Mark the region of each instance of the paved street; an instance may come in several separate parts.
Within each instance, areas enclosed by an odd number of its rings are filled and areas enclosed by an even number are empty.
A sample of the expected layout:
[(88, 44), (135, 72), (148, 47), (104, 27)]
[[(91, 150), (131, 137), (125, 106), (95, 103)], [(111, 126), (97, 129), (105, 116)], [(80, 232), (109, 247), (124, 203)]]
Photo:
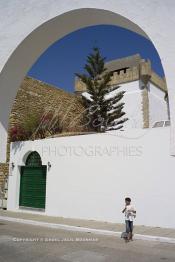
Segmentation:
[(162, 261), (175, 262), (175, 245), (169, 244), (165, 244), (156, 242), (136, 240), (127, 244), (125, 243), (119, 238), (108, 236), (97, 235), (90, 233), (71, 232), (62, 230), (45, 228), (41, 227), (21, 224), (12, 222), (0, 221), (0, 262), (18, 262), (26, 261), (24, 262), (33, 261), (38, 262), (42, 261), (53, 262), (55, 261), (60, 262), (104, 262), (102, 261), (111, 262), (155, 262)]
[[(86, 227), (84, 228), (88, 228), (100, 230), (108, 230), (114, 232), (121, 232), (125, 229), (125, 224), (116, 223), (100, 221), (70, 218), (60, 217), (56, 217), (34, 213), (18, 212), (4, 210), (0, 210), (0, 219), (2, 219), (2, 217), (6, 217), (12, 219), (20, 219), (28, 221), (33, 221), (41, 224), (44, 223), (55, 224), (59, 224), (69, 226), (73, 226), (81, 228)], [(135, 234), (147, 235), (148, 236), (166, 237), (170, 238), (175, 239), (175, 229), (166, 228), (143, 226), (134, 225), (134, 230)]]

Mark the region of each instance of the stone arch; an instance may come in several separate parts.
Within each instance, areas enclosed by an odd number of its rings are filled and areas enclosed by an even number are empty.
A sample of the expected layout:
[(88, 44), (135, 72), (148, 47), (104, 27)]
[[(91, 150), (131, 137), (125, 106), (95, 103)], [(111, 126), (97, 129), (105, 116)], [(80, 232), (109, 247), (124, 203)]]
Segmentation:
[(27, 36), (20, 44), (12, 54), (3, 68), (0, 74), (0, 86), (1, 88), (0, 105), (3, 110), (0, 110), (0, 135), (1, 139), (0, 144), (0, 162), (5, 162), (6, 156), (6, 144), (7, 138), (8, 120), (11, 108), (18, 89), (20, 85), (26, 74), (32, 65), (45, 50), (52, 44), (66, 35), (74, 31), (87, 26), (98, 25), (102, 24), (115, 25), (128, 29), (141, 35), (149, 39), (149, 36), (136, 24), (130, 20), (116, 13), (107, 10), (91, 8), (83, 8), (81, 9), (73, 10), (55, 17), (52, 19), (47, 21), (38, 27)]

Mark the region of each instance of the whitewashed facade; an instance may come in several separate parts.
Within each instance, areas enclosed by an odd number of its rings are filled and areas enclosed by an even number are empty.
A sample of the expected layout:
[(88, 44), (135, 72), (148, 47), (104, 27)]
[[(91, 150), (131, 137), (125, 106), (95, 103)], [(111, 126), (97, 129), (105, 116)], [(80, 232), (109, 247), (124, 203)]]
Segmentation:
[[(170, 149), (167, 142), (170, 135), (170, 127), (165, 128), (145, 129), (133, 129), (126, 132), (116, 131), (112, 131), (106, 134), (97, 134), (67, 137), (60, 137), (56, 138), (32, 141), (11, 143), (10, 173), (8, 187), (8, 198), (7, 209), (11, 211), (28, 212), (32, 212), (36, 213), (39, 211), (19, 209), (19, 198), (21, 170), (21, 166), (24, 166), (26, 159), (30, 152), (36, 151), (41, 155), (43, 165), (51, 165), (47, 169), (46, 196), (46, 206), (44, 211), (38, 212), (41, 214), (73, 218), (90, 219), (120, 223), (125, 220), (121, 211), (124, 204), (124, 199), (127, 195), (132, 198), (133, 202), (137, 209), (137, 217), (135, 224), (140, 225), (166, 227), (175, 228), (175, 211), (172, 207), (172, 202), (174, 198), (174, 190), (175, 178), (174, 174), (175, 166), (174, 158), (169, 153)], [(12, 167), (13, 162), (14, 170)]]
[[(122, 101), (123, 102), (125, 103), (124, 108), (125, 115), (128, 119), (128, 121), (124, 123), (124, 128), (122, 129), (126, 130), (132, 128), (142, 128), (144, 127), (144, 123), (143, 106), (144, 100), (142, 92), (143, 90), (141, 81), (137, 80), (138, 81), (135, 81), (119, 85), (122, 87), (118, 90), (121, 90), (126, 91)], [(166, 100), (165, 99), (165, 92), (164, 92), (152, 83), (148, 82), (147, 86), (148, 96), (149, 123), (149, 127), (153, 127), (154, 124), (159, 121), (164, 121), (169, 120), (168, 109), (168, 105)]]
[[(127, 29), (137, 33), (151, 40), (160, 56), (165, 73), (169, 94), (169, 99), (171, 119), (171, 138), (169, 142), (171, 146), (171, 154), (175, 156), (175, 94), (174, 90), (175, 82), (174, 74), (175, 60), (174, 45), (175, 47), (175, 36), (173, 31), (175, 20), (174, 13), (175, 9), (175, 5), (174, 1), (147, 0), (143, 1), (135, 0), (132, 1), (114, 0), (107, 1), (103, 0), (97, 1), (87, 0), (83, 1), (79, 0), (75, 1), (65, 0), (64, 2), (52, 0), (38, 1), (39, 0), (28, 1), (27, 6), (25, 1), (13, 0), (15, 1), (1, 1), (0, 6), (0, 15), (1, 19), (0, 28), (0, 34), (1, 38), (0, 45), (0, 85), (1, 89), (0, 102), (2, 110), (0, 110), (0, 134), (1, 138), (0, 145), (0, 162), (6, 162), (6, 148), (8, 124), (8, 119), (12, 105), (18, 89), (26, 74), (33, 64), (46, 49), (52, 44), (66, 35), (74, 31), (87, 26), (103, 24), (116, 25)], [(163, 16), (164, 22), (161, 21)]]
[(149, 103), (149, 120), (150, 126), (153, 126), (156, 121), (167, 120), (169, 119), (168, 109), (168, 105), (165, 99), (165, 93), (160, 89), (156, 87), (153, 83), (149, 83), (148, 87)]

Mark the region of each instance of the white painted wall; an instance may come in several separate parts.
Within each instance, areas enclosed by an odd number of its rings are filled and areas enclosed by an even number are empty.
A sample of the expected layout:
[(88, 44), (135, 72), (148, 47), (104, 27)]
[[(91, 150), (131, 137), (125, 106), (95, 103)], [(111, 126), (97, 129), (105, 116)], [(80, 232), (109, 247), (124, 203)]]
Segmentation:
[(123, 91), (127, 92), (125, 93), (123, 99), (120, 101), (125, 103), (124, 108), (124, 110), (123, 111), (127, 114), (123, 117), (127, 117), (129, 119), (128, 121), (124, 123), (124, 125), (123, 129), (125, 130), (133, 128), (142, 128), (143, 126), (143, 121), (142, 102), (142, 97), (141, 90), (139, 87), (139, 81), (135, 81), (131, 82), (123, 84), (120, 85), (120, 89), (116, 90), (116, 92)]
[(50, 161), (51, 165), (51, 169), (47, 171), (47, 188), (46, 197), (47, 197), (45, 214), (48, 215), (75, 218), (92, 219), (104, 221), (123, 222), (123, 215), (121, 211), (124, 205), (123, 201), (126, 196), (130, 196), (137, 209), (137, 218), (135, 223), (143, 225), (175, 228), (175, 210), (172, 205), (175, 195), (174, 187), (175, 183), (175, 175), (174, 177), (175, 164), (174, 157), (169, 155), (169, 142), (170, 130), (168, 126), (167, 128), (147, 129), (133, 129), (127, 132), (115, 131), (104, 134), (96, 134), (80, 136), (64, 137), (24, 142), (11, 143), (11, 154), (10, 163), (14, 162), (15, 166), (14, 171), (10, 170), (8, 193), (8, 210), (16, 211), (19, 210), (18, 203), (19, 195), (20, 169), (19, 165), (24, 165), (25, 160), (30, 151), (35, 150), (39, 152), (45, 165)]
[[(101, 0), (94, 2), (94, 0), (75, 1), (69, 0), (60, 1), (50, 0), (40, 1), (36, 0), (28, 1), (26, 6), (26, 1), (16, 0), (10, 0), (8, 1), (0, 1), (0, 71), (0, 86), (1, 90), (0, 101), (0, 120), (1, 124), (0, 129), (0, 161), (5, 161), (6, 132), (8, 127), (8, 119), (13, 100), (22, 81), (27, 72), (40, 55), (54, 42), (72, 31), (88, 26), (100, 24), (108, 24), (117, 25), (131, 30), (151, 39), (159, 54), (164, 68), (169, 93), (171, 120), (171, 154), (175, 154), (175, 94), (174, 90), (175, 82), (174, 72), (175, 64), (175, 54), (174, 50), (175, 42), (175, 35), (173, 32), (175, 21), (175, 2), (171, 0), (153, 0), (155, 1), (146, 0), (142, 1), (138, 0), (127, 1), (119, 0)], [(162, 16), (164, 20), (162, 23)]]
[(165, 94), (163, 91), (158, 88), (152, 83), (150, 81), (149, 86), (149, 115), (150, 127), (152, 127), (155, 122), (158, 121), (164, 120), (168, 120), (168, 111), (167, 104), (164, 98)]
[[(140, 80), (136, 81), (135, 81), (123, 84), (120, 84), (120, 88), (115, 91), (111, 93), (111, 95), (116, 92), (125, 91), (126, 93), (125, 92), (123, 99), (119, 102), (123, 102), (125, 103), (123, 111), (127, 114), (123, 117), (127, 117), (129, 119), (128, 121), (124, 123), (124, 125), (123, 129), (126, 130), (133, 128), (143, 128), (144, 123), (143, 122), (143, 111), (142, 106), (143, 104), (142, 89), (144, 85), (143, 84)], [(149, 110), (149, 114), (150, 126), (151, 128), (156, 121), (164, 120), (168, 120), (168, 111), (167, 104), (164, 98), (165, 94), (162, 90), (155, 86), (153, 83), (149, 82), (148, 84), (148, 88)]]
[[(139, 87), (139, 81), (134, 81), (132, 82), (131, 82), (123, 84), (119, 84), (120, 88), (112, 92), (105, 96), (106, 98), (113, 97), (113, 95), (122, 91), (125, 91), (125, 93), (122, 99), (122, 100), (119, 101), (119, 103), (125, 103), (124, 105), (123, 112), (127, 113), (122, 117), (124, 118), (128, 118), (128, 122), (127, 120), (123, 125), (123, 130), (127, 130), (133, 128), (142, 128), (143, 126), (143, 121), (142, 102), (142, 97), (141, 90)], [(90, 100), (91, 100), (91, 97), (89, 93), (85, 92), (83, 92), (83, 96)]]

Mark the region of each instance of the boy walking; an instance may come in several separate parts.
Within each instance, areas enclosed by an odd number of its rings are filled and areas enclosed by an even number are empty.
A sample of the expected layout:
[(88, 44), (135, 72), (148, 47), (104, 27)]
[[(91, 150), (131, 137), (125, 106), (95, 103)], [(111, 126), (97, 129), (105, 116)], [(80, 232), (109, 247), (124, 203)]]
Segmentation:
[(125, 222), (126, 226), (127, 240), (132, 240), (133, 234), (133, 221), (136, 216), (136, 212), (135, 208), (131, 205), (131, 200), (128, 196), (126, 199), (125, 197), (125, 207), (122, 212), (125, 213)]

